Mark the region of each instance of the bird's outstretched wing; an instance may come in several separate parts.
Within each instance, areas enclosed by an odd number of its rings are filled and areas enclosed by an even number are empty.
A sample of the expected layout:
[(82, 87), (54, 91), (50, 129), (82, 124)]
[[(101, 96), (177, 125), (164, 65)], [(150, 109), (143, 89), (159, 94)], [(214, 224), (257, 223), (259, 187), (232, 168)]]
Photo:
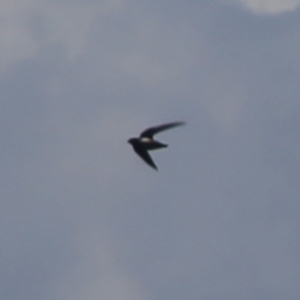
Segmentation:
[(142, 137), (146, 137), (152, 139), (154, 135), (162, 131), (175, 127), (180, 126), (185, 124), (185, 122), (171, 122), (173, 123), (169, 123), (153, 127), (151, 127), (142, 132), (140, 136), (142, 139)]
[(134, 144), (133, 147), (134, 151), (150, 166), (156, 170), (158, 170), (158, 169), (151, 157), (147, 151), (142, 145)]

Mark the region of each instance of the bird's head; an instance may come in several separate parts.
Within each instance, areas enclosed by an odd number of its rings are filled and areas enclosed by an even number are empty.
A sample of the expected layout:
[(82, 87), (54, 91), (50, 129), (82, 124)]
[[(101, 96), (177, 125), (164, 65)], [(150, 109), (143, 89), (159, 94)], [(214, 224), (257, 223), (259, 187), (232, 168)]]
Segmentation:
[(136, 138), (130, 138), (130, 140), (129, 138), (127, 142), (132, 145), (137, 144), (135, 143), (139, 140)]

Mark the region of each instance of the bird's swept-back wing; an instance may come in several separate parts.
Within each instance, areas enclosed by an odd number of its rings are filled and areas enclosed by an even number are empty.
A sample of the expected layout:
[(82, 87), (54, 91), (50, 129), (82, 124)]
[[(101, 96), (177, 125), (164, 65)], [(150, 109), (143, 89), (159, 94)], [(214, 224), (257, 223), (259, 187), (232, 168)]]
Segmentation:
[(157, 167), (151, 157), (147, 151), (143, 146), (134, 144), (136, 145), (133, 145), (133, 148), (136, 153), (150, 166), (155, 169), (158, 170)]
[(162, 131), (175, 127), (180, 126), (186, 124), (183, 122), (171, 122), (173, 123), (169, 123), (153, 127), (151, 127), (147, 129), (141, 133), (140, 137), (145, 137), (153, 139), (153, 135), (154, 135)]

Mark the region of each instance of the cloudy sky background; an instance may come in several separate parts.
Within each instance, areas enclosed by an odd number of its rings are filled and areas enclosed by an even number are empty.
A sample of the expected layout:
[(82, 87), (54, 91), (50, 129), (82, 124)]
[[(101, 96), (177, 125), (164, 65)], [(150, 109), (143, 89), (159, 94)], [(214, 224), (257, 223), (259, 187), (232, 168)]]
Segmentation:
[[(300, 158), (300, 84), (300, 0), (253, 0), (149, 1), (117, 0), (89, 1), (1, 0), (0, 5), (0, 116), (1, 127), (0, 252), (0, 292), (2, 300), (172, 300), (192, 299), (217, 300), (298, 300), (300, 296)], [(135, 155), (125, 140), (149, 126), (183, 119), (188, 125), (161, 134), (158, 139), (171, 145), (168, 149), (152, 153), (160, 172), (153, 171)]]

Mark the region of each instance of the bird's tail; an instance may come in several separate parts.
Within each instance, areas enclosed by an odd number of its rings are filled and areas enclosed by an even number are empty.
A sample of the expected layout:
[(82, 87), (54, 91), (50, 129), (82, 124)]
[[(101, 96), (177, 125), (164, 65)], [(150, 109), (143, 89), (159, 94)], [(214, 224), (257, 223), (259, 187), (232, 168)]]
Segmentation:
[(158, 150), (163, 148), (167, 148), (168, 146), (169, 145), (165, 144), (159, 142), (159, 143), (156, 144), (155, 147), (154, 147), (151, 149), (148, 150)]

